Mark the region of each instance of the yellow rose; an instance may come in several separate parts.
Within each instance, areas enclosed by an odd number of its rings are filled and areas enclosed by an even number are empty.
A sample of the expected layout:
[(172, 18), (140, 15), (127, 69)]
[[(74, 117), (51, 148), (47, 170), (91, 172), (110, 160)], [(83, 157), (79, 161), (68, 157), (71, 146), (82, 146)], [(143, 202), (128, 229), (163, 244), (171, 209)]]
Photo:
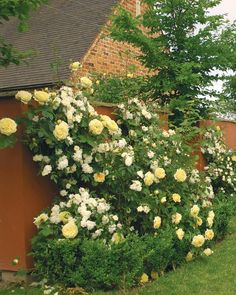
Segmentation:
[(154, 229), (156, 229), (160, 228), (161, 224), (161, 217), (157, 216), (154, 218), (153, 225)]
[(236, 159), (236, 155), (234, 155), (231, 157), (232, 161), (234, 161), (235, 163)]
[(67, 211), (63, 211), (59, 213), (60, 222), (61, 220), (64, 224), (68, 222), (68, 221), (71, 216), (71, 214)]
[(145, 273), (143, 273), (140, 279), (140, 283), (143, 284), (147, 283), (149, 280), (149, 278), (147, 274)]
[(81, 62), (76, 61), (78, 62), (74, 62), (69, 65), (69, 67), (72, 72), (76, 71), (80, 68), (82, 67), (80, 63)]
[(166, 174), (164, 169), (162, 168), (156, 168), (154, 172), (155, 176), (159, 179), (161, 179), (165, 178)]
[(174, 175), (174, 179), (175, 177), (176, 181), (180, 182), (184, 182), (185, 181), (187, 177), (186, 173), (183, 169), (179, 168), (181, 169), (177, 169), (176, 173)]
[(208, 226), (211, 228), (213, 225), (213, 218), (209, 217), (207, 219)]
[(114, 132), (116, 132), (118, 129), (119, 128), (116, 122), (115, 121), (110, 119), (110, 120), (106, 122), (107, 127), (106, 125), (106, 127), (110, 130)]
[(215, 214), (213, 210), (212, 210), (208, 212), (208, 217), (212, 218), (213, 220), (215, 216)]
[(178, 224), (179, 224), (182, 218), (182, 215), (180, 213), (176, 213), (172, 215), (172, 223), (177, 225)]
[(55, 98), (57, 96), (57, 92), (50, 92), (50, 96), (53, 98)]
[(200, 247), (204, 244), (205, 240), (205, 239), (203, 235), (196, 235), (198, 236), (194, 236), (192, 240), (192, 245), (196, 247)]
[(59, 140), (63, 140), (66, 139), (69, 133), (69, 127), (67, 123), (63, 121), (60, 121), (55, 127), (53, 132), (54, 136)]
[(71, 221), (69, 222), (63, 226), (62, 227), (62, 233), (64, 237), (69, 239), (74, 238), (77, 236), (78, 232), (78, 228), (74, 221)]
[(173, 195), (172, 193), (172, 198), (175, 203), (180, 203), (181, 202), (181, 198), (179, 194), (175, 193)]
[(166, 197), (162, 197), (160, 201), (163, 205), (167, 200)]
[(190, 210), (190, 215), (193, 217), (197, 217), (200, 211), (200, 209), (198, 205), (194, 205)]
[(201, 226), (203, 222), (201, 218), (197, 216), (197, 218), (196, 222), (198, 226)]
[(105, 181), (105, 173), (101, 172), (99, 173), (95, 173), (94, 176), (94, 181), (97, 182), (101, 183)]
[(91, 88), (92, 86), (92, 81), (87, 77), (83, 77), (80, 79), (80, 83), (83, 88)]
[(210, 248), (206, 248), (203, 252), (206, 256), (209, 256), (213, 254), (213, 252)]
[(208, 240), (212, 240), (214, 238), (214, 234), (213, 230), (209, 229), (208, 228), (205, 232), (205, 239)]
[(129, 78), (133, 78), (134, 76), (134, 74), (132, 73), (128, 73), (127, 76)]
[(33, 223), (38, 227), (43, 223), (47, 221), (48, 219), (48, 215), (44, 213), (41, 214), (37, 217), (35, 218)]
[(31, 100), (32, 96), (32, 94), (30, 92), (26, 91), (25, 91), (21, 90), (23, 91), (18, 91), (16, 95), (15, 96), (16, 99), (21, 101), (22, 102), (26, 104)]
[(106, 115), (102, 115), (100, 116), (103, 126), (105, 127), (112, 131), (116, 131), (118, 130), (118, 126), (117, 123), (108, 116)]
[(158, 279), (159, 275), (158, 276), (158, 272), (154, 271), (151, 271), (151, 278), (154, 280)]
[(5, 135), (8, 136), (9, 136), (17, 131), (17, 125), (14, 120), (13, 120), (9, 118), (4, 118), (0, 120), (0, 133)]
[(182, 240), (184, 236), (185, 233), (182, 228), (178, 228), (180, 229), (176, 230), (176, 234), (179, 240)]
[(91, 88), (88, 90), (90, 94), (93, 94), (94, 93), (94, 89), (92, 88)]
[(43, 91), (39, 91), (35, 90), (34, 93), (34, 99), (40, 103), (38, 104), (43, 104), (49, 101), (50, 95), (48, 92)]
[(188, 252), (185, 258), (186, 261), (188, 262), (192, 261), (193, 257), (193, 254), (190, 252)]
[(124, 242), (124, 236), (122, 234), (118, 233), (114, 233), (112, 236), (112, 237), (111, 241), (116, 244), (118, 244), (122, 242), (123, 240)]
[(90, 121), (89, 124), (89, 130), (92, 134), (96, 135), (100, 135), (102, 132), (104, 127), (103, 126), (102, 122), (97, 119), (94, 119)]
[(145, 185), (150, 186), (153, 184), (154, 180), (154, 174), (150, 172), (148, 172), (145, 174), (144, 181)]
[(105, 115), (100, 115), (101, 120), (105, 128), (106, 126), (106, 122), (111, 120), (111, 118), (109, 116)]

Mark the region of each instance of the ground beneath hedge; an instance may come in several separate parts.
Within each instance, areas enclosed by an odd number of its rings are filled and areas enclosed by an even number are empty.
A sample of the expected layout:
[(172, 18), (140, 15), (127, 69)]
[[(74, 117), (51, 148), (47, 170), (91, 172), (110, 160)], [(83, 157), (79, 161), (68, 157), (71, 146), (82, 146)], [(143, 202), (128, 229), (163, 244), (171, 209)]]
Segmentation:
[[(236, 295), (236, 217), (231, 220), (229, 234), (225, 240), (217, 244), (214, 248), (214, 254), (210, 257), (201, 257), (190, 263), (185, 265), (173, 272), (166, 274), (155, 282), (147, 284), (145, 287), (133, 290), (123, 290), (115, 292), (95, 292), (91, 295), (171, 295), (193, 295), (197, 294), (206, 295)], [(0, 288), (0, 295), (43, 295), (42, 291), (38, 289), (28, 288), (20, 289), (20, 287), (9, 287), (7, 288)]]

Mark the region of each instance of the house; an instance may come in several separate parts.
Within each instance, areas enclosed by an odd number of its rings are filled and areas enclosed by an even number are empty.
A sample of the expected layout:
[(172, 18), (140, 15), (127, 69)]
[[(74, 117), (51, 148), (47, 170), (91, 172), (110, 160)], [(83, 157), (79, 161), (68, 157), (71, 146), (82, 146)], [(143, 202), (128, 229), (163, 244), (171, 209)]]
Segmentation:
[[(86, 75), (89, 71), (93, 71), (118, 74), (124, 72), (128, 64), (135, 64), (137, 67), (137, 73), (142, 75), (147, 71), (131, 56), (138, 53), (138, 49), (133, 48), (131, 45), (115, 42), (109, 37), (106, 28), (109, 23), (109, 17), (117, 4), (121, 4), (126, 9), (137, 15), (141, 13), (142, 8), (139, 0), (68, 0), (49, 0), (48, 4), (42, 5), (37, 11), (33, 12), (29, 20), (29, 28), (27, 32), (21, 33), (17, 32), (17, 20), (13, 19), (0, 26), (0, 34), (10, 43), (20, 50), (24, 51), (29, 50), (33, 50), (33, 56), (28, 59), (28, 64), (12, 65), (6, 68), (0, 68), (0, 93), (5, 96), (10, 92), (22, 89), (26, 89), (47, 87), (51, 86), (57, 82), (62, 81), (68, 78), (70, 73), (68, 66), (71, 61), (80, 61), (83, 65), (82, 75)], [(127, 55), (127, 51), (132, 52), (132, 55)]]

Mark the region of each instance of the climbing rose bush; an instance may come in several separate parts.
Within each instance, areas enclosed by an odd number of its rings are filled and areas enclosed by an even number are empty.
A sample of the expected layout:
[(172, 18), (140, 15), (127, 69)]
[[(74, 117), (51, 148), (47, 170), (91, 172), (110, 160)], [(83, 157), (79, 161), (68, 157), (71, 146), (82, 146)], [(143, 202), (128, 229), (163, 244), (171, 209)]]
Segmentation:
[(224, 143), (223, 134), (219, 126), (211, 126), (206, 129), (204, 133), (204, 138), (201, 149), (205, 157), (207, 162), (207, 166), (205, 168), (207, 176), (212, 180), (213, 187), (215, 193), (220, 192), (225, 194), (229, 197), (233, 198), (236, 193), (236, 151), (228, 149)]
[(29, 100), (30, 94), (18, 93), (16, 98), (29, 105), (29, 109), (21, 121), (25, 126), (25, 140), (33, 154), (33, 161), (37, 162), (41, 175), (50, 177), (58, 186), (58, 195), (51, 207), (44, 210), (34, 221), (39, 231), (33, 240), (33, 254), (35, 262), (35, 271), (41, 279), (46, 277), (51, 283), (61, 283), (68, 286), (77, 285), (85, 287), (109, 289), (123, 285), (128, 286), (146, 283), (150, 278), (155, 279), (159, 274), (195, 257), (200, 254), (210, 256), (212, 241), (218, 237), (214, 227), (217, 217), (214, 211), (214, 202), (215, 194), (210, 177), (194, 169), (196, 159), (190, 155), (192, 151), (182, 135), (174, 129), (164, 130), (158, 114), (159, 106), (151, 101), (145, 103), (135, 98), (119, 105), (116, 110), (116, 121), (105, 115), (98, 114), (84, 95), (82, 90), (91, 88), (92, 84), (86, 79), (81, 79), (79, 89), (63, 86), (56, 92), (35, 91)]
[[(98, 114), (88, 101), (81, 90), (64, 86), (56, 92), (52, 93), (33, 92), (32, 98), (39, 103), (38, 107), (29, 107), (26, 117), (22, 119), (26, 126), (26, 141), (33, 154), (33, 160), (38, 163), (41, 175), (50, 177), (58, 186), (59, 194), (51, 208), (47, 209), (33, 220), (39, 231), (33, 241), (33, 255), (36, 262), (36, 272), (42, 276), (48, 273), (48, 279), (56, 283), (57, 268), (48, 272), (46, 260), (54, 259), (49, 247), (56, 247), (57, 251), (65, 251), (66, 247), (73, 248), (75, 260), (81, 258), (81, 262), (76, 266), (72, 263), (70, 271), (70, 278), (60, 278), (65, 285), (86, 283), (83, 278), (82, 261), (91, 251), (90, 247), (102, 247), (109, 258), (115, 247), (120, 247), (116, 255), (126, 247), (130, 248), (131, 241), (137, 243), (138, 259), (137, 265), (127, 283), (129, 285), (144, 283), (151, 274), (161, 272), (173, 264), (179, 264), (204, 252), (208, 253), (214, 238), (214, 213), (212, 206), (214, 195), (211, 180), (194, 169), (195, 159), (190, 156), (191, 150), (180, 133), (172, 129), (162, 130), (158, 112), (159, 106), (151, 101), (145, 103), (135, 98), (117, 106), (116, 121), (107, 116)], [(113, 278), (105, 287), (98, 279), (88, 277), (86, 285), (110, 289), (112, 284), (119, 285)], [(165, 252), (171, 252), (165, 264), (160, 263), (165, 247), (162, 243), (168, 240)], [(123, 264), (119, 269), (123, 276), (135, 265), (125, 268)], [(93, 87), (87, 79), (82, 79), (82, 87)], [(145, 260), (145, 254), (154, 251), (154, 257)], [(156, 248), (149, 248), (150, 239), (157, 244)], [(60, 268), (71, 253), (67, 253), (62, 260)], [(107, 275), (113, 272), (112, 267), (107, 267)], [(46, 250), (50, 252), (46, 257), (40, 254)], [(105, 271), (105, 265), (100, 267)], [(94, 260), (98, 259), (94, 253)], [(78, 275), (79, 268), (82, 274)], [(90, 241), (89, 247), (86, 241)]]

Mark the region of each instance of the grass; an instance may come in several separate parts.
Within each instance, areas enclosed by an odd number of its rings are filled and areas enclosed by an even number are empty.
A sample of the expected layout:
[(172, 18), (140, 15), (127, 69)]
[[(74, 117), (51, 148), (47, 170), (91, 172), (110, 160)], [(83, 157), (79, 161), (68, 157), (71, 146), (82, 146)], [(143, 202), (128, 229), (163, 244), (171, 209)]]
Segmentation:
[[(107, 292), (95, 292), (91, 295), (196, 295), (194, 294), (203, 295), (236, 295), (236, 217), (231, 220), (229, 233), (226, 239), (215, 246), (213, 255), (209, 257), (201, 257), (190, 263), (186, 264), (179, 268), (175, 272), (171, 272), (161, 277), (155, 282), (147, 284), (145, 287), (132, 290), (127, 290)], [(0, 295), (43, 295), (42, 291), (38, 289), (26, 288), (22, 290), (18, 287), (0, 289)]]
[(39, 289), (35, 288), (14, 286), (10, 286), (5, 288), (0, 288), (0, 294), (3, 295), (43, 295), (43, 291)]

